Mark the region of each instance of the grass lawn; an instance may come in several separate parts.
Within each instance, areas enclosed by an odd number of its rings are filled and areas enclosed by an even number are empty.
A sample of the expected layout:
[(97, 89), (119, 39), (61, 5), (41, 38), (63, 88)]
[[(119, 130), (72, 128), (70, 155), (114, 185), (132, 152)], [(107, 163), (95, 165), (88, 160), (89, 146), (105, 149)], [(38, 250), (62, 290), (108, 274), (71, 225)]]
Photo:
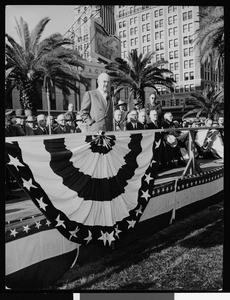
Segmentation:
[(77, 264), (71, 269), (53, 286), (48, 288), (59, 290), (69, 290), (82, 291), (86, 290), (133, 291), (159, 290), (166, 291), (217, 291), (222, 288), (223, 280), (222, 276), (223, 266), (223, 200), (202, 210), (182, 220), (176, 222), (169, 227), (155, 234), (122, 248), (114, 250), (114, 253), (108, 255), (93, 263), (81, 265)]

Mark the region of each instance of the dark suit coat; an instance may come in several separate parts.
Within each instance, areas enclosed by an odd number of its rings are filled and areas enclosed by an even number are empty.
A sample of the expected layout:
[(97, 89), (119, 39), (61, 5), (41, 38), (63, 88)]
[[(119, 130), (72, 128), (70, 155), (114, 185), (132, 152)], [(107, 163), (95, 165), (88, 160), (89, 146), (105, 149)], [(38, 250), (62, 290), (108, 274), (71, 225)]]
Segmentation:
[(148, 123), (148, 125), (147, 129), (160, 129), (159, 124), (158, 122), (156, 126), (153, 122), (150, 123)]
[(45, 127), (46, 132), (45, 134), (39, 125), (34, 131), (35, 135), (42, 135), (49, 134), (47, 128)]
[(61, 134), (72, 133), (76, 132), (75, 128), (69, 125), (65, 125), (64, 127), (59, 125), (54, 129), (53, 133), (54, 132), (56, 134)]
[(65, 117), (68, 116), (66, 117), (70, 116), (71, 120), (75, 121), (76, 120), (76, 116), (74, 112), (68, 111), (64, 114)]
[[(97, 88), (96, 90), (88, 91), (84, 94), (83, 99), (81, 105), (81, 109), (80, 113), (84, 121), (89, 124), (88, 131), (94, 131), (98, 132), (99, 130), (106, 131), (112, 131), (113, 129), (113, 107), (112, 100), (110, 96), (108, 96), (107, 105), (102, 95)], [(90, 125), (92, 121), (93, 122), (92, 125)]]
[(15, 125), (11, 125), (16, 128), (17, 135), (20, 136), (25, 136), (26, 135), (25, 126), (23, 127), (19, 124), (13, 124)]
[(25, 125), (25, 129), (26, 133), (27, 136), (34, 135), (35, 135), (35, 132), (34, 131), (36, 130), (27, 125)]
[(5, 126), (5, 137), (17, 136), (21, 135), (20, 134), (17, 127), (13, 126), (14, 125), (9, 125), (8, 127), (7, 125), (7, 129)]
[(133, 128), (133, 124), (130, 122), (129, 121), (126, 125), (126, 129), (129, 130), (139, 130), (144, 129), (144, 125), (142, 123), (138, 122), (137, 123), (137, 128), (135, 129)]

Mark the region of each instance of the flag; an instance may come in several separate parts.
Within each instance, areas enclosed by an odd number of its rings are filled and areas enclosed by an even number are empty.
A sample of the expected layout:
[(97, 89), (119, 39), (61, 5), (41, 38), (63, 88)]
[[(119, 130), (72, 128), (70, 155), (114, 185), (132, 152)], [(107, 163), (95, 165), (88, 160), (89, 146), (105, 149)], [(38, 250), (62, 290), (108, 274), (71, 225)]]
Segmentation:
[[(55, 228), (70, 241), (82, 245), (93, 243), (104, 246), (110, 246), (126, 232), (134, 227), (140, 218), (151, 196), (154, 182), (157, 172), (160, 145), (161, 141), (159, 133), (150, 130), (140, 133), (124, 132), (100, 133), (93, 135), (87, 135), (83, 133), (53, 136), (6, 137), (6, 165), (15, 177), (20, 185), (51, 224)], [(20, 231), (15, 237), (20, 239)], [(11, 240), (15, 235), (10, 235)]]

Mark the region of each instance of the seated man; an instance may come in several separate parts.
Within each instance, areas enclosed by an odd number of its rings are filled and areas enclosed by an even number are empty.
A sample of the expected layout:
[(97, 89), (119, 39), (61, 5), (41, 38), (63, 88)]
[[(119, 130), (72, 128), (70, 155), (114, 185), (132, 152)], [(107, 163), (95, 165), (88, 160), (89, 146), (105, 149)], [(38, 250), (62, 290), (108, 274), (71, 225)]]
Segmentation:
[(39, 114), (37, 117), (37, 125), (38, 125), (36, 129), (34, 131), (35, 135), (40, 135), (49, 134), (49, 133), (46, 127), (46, 116), (43, 114)]
[(143, 109), (139, 112), (138, 117), (138, 121), (143, 125), (143, 129), (147, 129), (148, 128), (147, 119), (147, 115), (145, 111), (145, 109)]
[[(163, 137), (165, 141), (167, 153), (169, 159), (167, 163), (170, 167), (175, 167), (174, 160), (177, 160), (177, 164), (180, 165), (185, 166), (186, 164), (181, 153), (178, 136), (179, 137), (180, 136), (180, 132), (176, 131), (171, 131), (163, 133)], [(166, 129), (171, 128), (176, 128), (174, 123), (173, 122), (173, 116), (171, 112), (166, 112), (164, 115), (164, 120), (162, 124), (162, 127)]]
[(132, 110), (129, 114), (129, 120), (131, 121), (127, 122), (126, 127), (127, 130), (135, 130), (144, 129), (142, 124), (138, 121), (138, 114), (137, 110)]
[(58, 126), (52, 131), (56, 134), (70, 133), (74, 133), (75, 131), (75, 129), (70, 128), (69, 124), (67, 127), (66, 120), (64, 114), (59, 114), (57, 118)]
[(124, 131), (126, 128), (126, 122), (122, 122), (122, 111), (121, 113), (120, 109), (118, 109), (114, 111), (114, 131)]

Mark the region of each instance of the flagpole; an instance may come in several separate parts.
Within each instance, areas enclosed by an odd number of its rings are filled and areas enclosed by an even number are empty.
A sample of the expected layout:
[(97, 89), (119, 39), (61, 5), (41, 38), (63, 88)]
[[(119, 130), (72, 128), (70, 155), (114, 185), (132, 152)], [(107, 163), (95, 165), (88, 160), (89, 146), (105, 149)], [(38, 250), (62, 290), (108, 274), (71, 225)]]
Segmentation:
[(49, 88), (50, 80), (51, 80), (49, 76), (45, 75), (44, 80), (44, 85), (46, 90), (47, 106), (49, 120), (48, 127), (49, 131), (49, 135), (51, 135), (51, 131), (50, 116), (50, 97)]

